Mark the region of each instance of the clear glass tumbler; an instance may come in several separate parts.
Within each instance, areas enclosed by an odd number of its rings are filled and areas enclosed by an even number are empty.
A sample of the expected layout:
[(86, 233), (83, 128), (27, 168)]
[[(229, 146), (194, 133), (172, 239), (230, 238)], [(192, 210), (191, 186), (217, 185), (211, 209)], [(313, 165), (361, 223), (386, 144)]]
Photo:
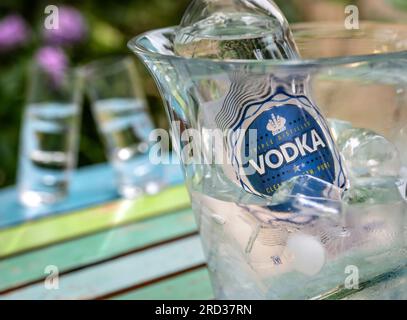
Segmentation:
[[(185, 179), (200, 232), (216, 297), (227, 299), (245, 299), (400, 298), (407, 298), (406, 203), (407, 153), (407, 26), (386, 25), (363, 22), (360, 30), (346, 30), (342, 24), (315, 23), (293, 26), (293, 33), (302, 57), (300, 61), (246, 60), (224, 61), (178, 57), (173, 53), (174, 28), (154, 30), (141, 35), (129, 42), (129, 46), (148, 67), (155, 79), (162, 95), (183, 161)], [(306, 113), (293, 118), (289, 111), (293, 104), (309, 104), (311, 99), (329, 122), (329, 128), (349, 177), (349, 187), (343, 192), (313, 176), (313, 172), (327, 170), (330, 164), (319, 164), (318, 152), (304, 160), (298, 160), (300, 153), (315, 152), (306, 139), (295, 135), (309, 128), (310, 118)], [(273, 108), (286, 109), (285, 118), (271, 117), (268, 122), (261, 119), (259, 124), (263, 129), (257, 148), (260, 157), (250, 159), (256, 164), (257, 182), (276, 192), (272, 197), (259, 196), (245, 190), (243, 183), (237, 183), (234, 161), (240, 161), (245, 144), (234, 138), (239, 132), (229, 126), (241, 118), (242, 124), (264, 107), (273, 98)], [(276, 175), (262, 175), (261, 156), (270, 168), (287, 158), (286, 170), (275, 171)], [(188, 131), (197, 133), (201, 143), (191, 162)], [(274, 182), (292, 172), (305, 172), (280, 186)], [(291, 86), (299, 78), (308, 80), (307, 88)], [(271, 153), (261, 154), (266, 145), (275, 147)], [(291, 168), (289, 161), (305, 161)], [(212, 158), (223, 153), (226, 158), (217, 160)], [(288, 138), (291, 144), (281, 145)]]
[(76, 165), (80, 123), (82, 90), (81, 82), (75, 71), (66, 69), (55, 72), (34, 63), (30, 73), (28, 93), (20, 139), (20, 150), (18, 176), (19, 201), (25, 206), (34, 207), (51, 204), (62, 200), (68, 193), (71, 174)]
[(118, 189), (119, 193), (126, 198), (134, 198), (144, 193), (151, 194), (159, 192), (162, 182), (162, 176), (161, 167), (153, 165), (149, 160), (149, 135), (155, 128), (152, 121), (134, 62), (131, 58), (115, 58), (96, 61), (83, 67), (83, 74), (87, 84), (86, 86), (91, 102), (93, 114), (106, 149), (106, 154), (116, 173)]

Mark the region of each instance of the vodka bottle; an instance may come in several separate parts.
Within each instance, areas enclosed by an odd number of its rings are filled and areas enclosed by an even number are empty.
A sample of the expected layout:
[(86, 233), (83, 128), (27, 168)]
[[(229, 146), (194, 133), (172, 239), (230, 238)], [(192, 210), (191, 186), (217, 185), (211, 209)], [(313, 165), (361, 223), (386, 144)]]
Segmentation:
[[(340, 154), (331, 135), (327, 122), (311, 97), (310, 82), (310, 75), (295, 71), (288, 73), (277, 72), (259, 76), (242, 68), (242, 72), (233, 73), (230, 87), (214, 118), (217, 127), (223, 130), (228, 130), (226, 146), (227, 154), (233, 168), (233, 174), (225, 174), (249, 193), (264, 196), (272, 196), (284, 182), (300, 175), (309, 175), (342, 189), (347, 188), (347, 179)], [(174, 49), (177, 54), (184, 57), (224, 60), (295, 60), (301, 58), (287, 21), (275, 3), (270, 0), (193, 0), (183, 17), (174, 40)], [(315, 190), (317, 196), (321, 196), (328, 191), (324, 189)], [(249, 134), (256, 131), (255, 138)], [(319, 186), (326, 186), (325, 182)]]

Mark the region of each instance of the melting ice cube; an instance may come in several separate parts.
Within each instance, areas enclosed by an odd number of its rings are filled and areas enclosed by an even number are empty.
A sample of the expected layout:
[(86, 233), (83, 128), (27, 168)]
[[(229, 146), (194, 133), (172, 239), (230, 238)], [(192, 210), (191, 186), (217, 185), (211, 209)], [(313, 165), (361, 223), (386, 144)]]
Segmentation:
[(348, 129), (352, 129), (352, 123), (350, 122), (337, 119), (329, 118), (328, 120), (328, 124), (332, 134), (332, 135), (336, 142), (339, 136), (340, 137), (342, 133)]
[(398, 176), (401, 169), (400, 155), (395, 145), (382, 136), (372, 131), (359, 128), (353, 128), (344, 131), (338, 138), (338, 145), (345, 160), (347, 167), (351, 172), (354, 177), (363, 177)]
[(351, 242), (346, 246), (367, 250), (383, 251), (386, 250), (398, 250), (403, 240), (403, 228), (406, 203), (398, 189), (397, 180), (393, 178), (359, 178), (352, 183), (351, 188), (344, 194), (344, 199), (347, 203), (346, 225), (352, 231)]
[(304, 175), (300, 176), (297, 176), (283, 183), (278, 190), (273, 196), (272, 203), (269, 207), (272, 211), (283, 212), (291, 212), (296, 213), (296, 220), (309, 215), (338, 214), (341, 210), (341, 189), (323, 180), (310, 175)]

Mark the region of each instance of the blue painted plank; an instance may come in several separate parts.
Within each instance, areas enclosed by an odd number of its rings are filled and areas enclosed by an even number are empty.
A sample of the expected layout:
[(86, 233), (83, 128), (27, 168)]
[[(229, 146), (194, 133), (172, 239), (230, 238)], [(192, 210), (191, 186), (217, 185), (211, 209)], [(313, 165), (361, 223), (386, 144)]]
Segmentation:
[(208, 270), (206, 266), (205, 266), (195, 270), (187, 272), (141, 288), (137, 288), (132, 291), (112, 297), (113, 300), (209, 300), (215, 298)]
[(0, 291), (28, 283), (36, 280), (45, 278), (44, 269), (48, 264), (57, 265), (61, 273), (79, 267), (83, 267), (106, 260), (133, 250), (139, 250), (148, 246), (162, 242), (168, 241), (175, 238), (185, 236), (196, 231), (196, 226), (191, 209), (187, 209), (179, 212), (164, 215), (108, 230), (43, 248), (0, 261)]
[(71, 273), (59, 278), (59, 289), (47, 289), (43, 282), (0, 296), (0, 299), (36, 299), (40, 300), (57, 299), (90, 299), (110, 294), (151, 280), (205, 263), (205, 260), (200, 241), (199, 236), (192, 236), (187, 238), (166, 244), (146, 250), (89, 268)]
[[(0, 229), (47, 216), (71, 211), (100, 204), (119, 198), (116, 189), (114, 176), (111, 167), (107, 164), (99, 164), (82, 168), (75, 172), (72, 180), (71, 191), (68, 197), (62, 202), (52, 206), (44, 207), (37, 209), (29, 209), (20, 205), (17, 198), (17, 191), (15, 186), (0, 190)], [(163, 170), (164, 181), (169, 185), (182, 183), (183, 177), (180, 166), (175, 164), (165, 165), (157, 166), (157, 170)]]

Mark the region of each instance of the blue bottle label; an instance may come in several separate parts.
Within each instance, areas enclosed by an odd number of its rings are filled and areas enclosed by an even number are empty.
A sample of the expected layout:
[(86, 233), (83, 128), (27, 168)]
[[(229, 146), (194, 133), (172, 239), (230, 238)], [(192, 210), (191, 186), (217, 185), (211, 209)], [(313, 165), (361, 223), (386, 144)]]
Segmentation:
[[(311, 109), (317, 111), (307, 98), (303, 96), (298, 97), (289, 95), (282, 90), (266, 100), (248, 105), (244, 110), (240, 118), (235, 124), (233, 133), (229, 140), (233, 167), (235, 168), (236, 176), (243, 188), (252, 193), (271, 196), (276, 192), (283, 182), (300, 175), (310, 175), (341, 187), (336, 170), (341, 167), (337, 153), (334, 148), (332, 139), (323, 119), (311, 115), (307, 110)], [(257, 132), (254, 136), (253, 131)]]

